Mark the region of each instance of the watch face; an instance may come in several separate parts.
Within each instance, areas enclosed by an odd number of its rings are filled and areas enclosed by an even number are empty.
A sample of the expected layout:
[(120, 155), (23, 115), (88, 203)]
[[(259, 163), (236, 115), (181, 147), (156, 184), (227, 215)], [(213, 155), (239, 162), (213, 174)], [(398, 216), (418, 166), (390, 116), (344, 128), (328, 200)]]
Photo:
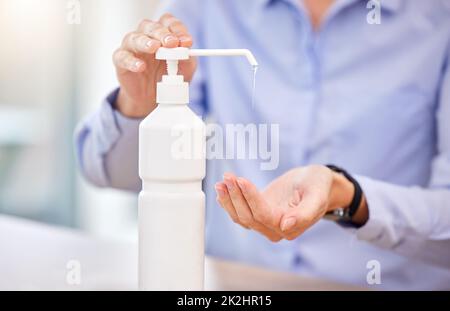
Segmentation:
[(325, 219), (337, 222), (351, 222), (351, 217), (349, 216), (349, 212), (347, 208), (339, 208), (335, 210), (328, 213), (324, 216), (324, 220)]

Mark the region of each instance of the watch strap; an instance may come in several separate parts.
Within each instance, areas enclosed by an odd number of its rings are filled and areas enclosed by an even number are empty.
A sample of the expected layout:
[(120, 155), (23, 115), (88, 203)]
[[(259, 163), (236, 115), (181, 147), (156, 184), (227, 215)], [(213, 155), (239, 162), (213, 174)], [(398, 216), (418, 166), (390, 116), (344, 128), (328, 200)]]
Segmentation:
[(350, 222), (360, 206), (363, 194), (362, 189), (358, 182), (347, 172), (345, 170), (334, 165), (327, 165), (328, 168), (337, 173), (341, 174), (353, 184), (354, 188), (354, 195), (352, 200), (349, 206), (345, 207), (339, 208), (326, 214), (325, 218), (328, 219), (340, 222)]

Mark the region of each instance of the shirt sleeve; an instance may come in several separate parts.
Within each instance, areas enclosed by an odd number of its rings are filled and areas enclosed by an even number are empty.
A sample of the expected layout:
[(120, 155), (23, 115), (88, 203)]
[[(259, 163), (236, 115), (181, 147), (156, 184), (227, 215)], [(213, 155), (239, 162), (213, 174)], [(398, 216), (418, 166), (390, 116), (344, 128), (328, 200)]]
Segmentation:
[(357, 177), (362, 187), (367, 199), (369, 210), (369, 221), (362, 227), (354, 230), (358, 238), (372, 243), (380, 247), (392, 250), (402, 255), (418, 259), (433, 264), (450, 268), (450, 55), (444, 68), (436, 119), (437, 127), (438, 143), (437, 147), (438, 153), (433, 162), (430, 182), (428, 188), (412, 187), (402, 187), (362, 177)]
[(112, 187), (124, 190), (133, 191), (139, 191), (141, 186), (138, 174), (138, 136), (139, 126), (141, 119), (134, 119), (125, 117), (113, 108), (119, 90), (117, 89), (109, 95), (97, 110), (79, 124), (75, 133), (75, 144), (78, 162), (82, 173), (85, 178), (96, 186), (103, 187)]
[[(141, 188), (141, 181), (138, 174), (138, 141), (139, 125), (142, 119), (132, 119), (124, 116), (113, 107), (119, 90), (117, 89), (108, 96), (97, 110), (81, 122), (75, 132), (75, 146), (77, 158), (82, 175), (89, 181), (99, 187), (110, 187), (128, 191), (138, 192)], [(175, 1), (165, 1), (165, 6), (158, 12), (170, 12), (185, 23), (193, 36), (197, 46), (201, 46), (200, 16), (198, 0), (177, 0)], [(208, 112), (205, 98), (205, 88), (201, 62), (190, 84), (190, 106), (192, 110), (202, 117)]]

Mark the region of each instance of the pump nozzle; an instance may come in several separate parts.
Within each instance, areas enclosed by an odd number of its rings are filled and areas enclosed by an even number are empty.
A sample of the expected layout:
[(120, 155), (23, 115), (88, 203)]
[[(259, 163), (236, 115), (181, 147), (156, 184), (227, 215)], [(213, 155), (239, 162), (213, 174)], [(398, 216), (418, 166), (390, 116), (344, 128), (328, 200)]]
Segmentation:
[(250, 50), (244, 49), (192, 49), (188, 52), (190, 56), (245, 56), (252, 67), (258, 67), (258, 63), (257, 63), (256, 59)]
[(244, 49), (191, 49), (180, 47), (176, 48), (161, 48), (157, 51), (156, 55), (156, 59), (163, 60), (167, 60), (168, 72), (169, 75), (176, 75), (178, 70), (177, 67), (179, 60), (186, 60), (191, 57), (200, 56), (245, 56), (253, 68), (257, 68), (258, 64), (254, 56), (250, 50)]

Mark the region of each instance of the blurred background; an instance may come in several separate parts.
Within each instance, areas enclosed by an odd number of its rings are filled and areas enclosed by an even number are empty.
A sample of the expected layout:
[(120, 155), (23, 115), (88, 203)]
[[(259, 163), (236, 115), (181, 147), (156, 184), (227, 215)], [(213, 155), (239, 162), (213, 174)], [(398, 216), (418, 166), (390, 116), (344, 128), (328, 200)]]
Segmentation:
[(102, 100), (117, 84), (111, 58), (113, 52), (120, 44), (124, 34), (135, 28), (142, 18), (151, 18), (156, 14), (159, 4), (156, 0), (0, 0), (0, 214), (13, 215), (58, 225), (79, 228), (97, 236), (119, 239), (136, 239), (137, 195), (110, 190), (95, 189), (82, 180), (77, 171), (73, 148), (73, 131), (78, 121), (98, 106)]

